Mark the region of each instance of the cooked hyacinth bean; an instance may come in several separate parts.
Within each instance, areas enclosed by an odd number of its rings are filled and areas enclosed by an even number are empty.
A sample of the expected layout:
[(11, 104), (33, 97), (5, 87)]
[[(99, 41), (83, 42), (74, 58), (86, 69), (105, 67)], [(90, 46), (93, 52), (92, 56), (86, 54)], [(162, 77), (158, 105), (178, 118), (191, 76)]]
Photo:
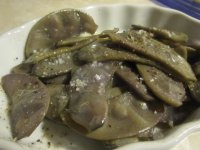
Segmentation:
[(44, 78), (56, 76), (64, 74), (68, 72), (72, 69), (77, 67), (77, 66), (74, 61), (73, 57), (74, 53), (72, 52), (68, 53), (66, 53), (64, 54), (58, 55), (54, 57), (49, 58), (39, 62), (40, 63), (35, 64), (32, 70), (32, 74), (33, 74), (40, 77)]
[[(133, 95), (129, 93), (125, 93), (121, 95), (110, 100), (109, 101), (109, 105), (108, 116), (104, 123), (102, 127), (99, 128), (94, 131), (87, 134), (88, 137), (100, 140), (111, 140), (133, 136), (139, 134), (140, 132), (150, 128), (157, 124), (162, 117), (162, 111), (160, 112), (155, 113), (153, 112), (158, 110), (150, 110), (147, 103), (143, 102), (138, 99)], [(158, 106), (162, 109), (162, 105)]]
[(141, 75), (144, 79), (144, 81), (151, 91), (160, 99), (168, 104), (169, 104), (176, 107), (181, 106), (186, 97), (186, 92), (184, 86), (182, 82), (176, 81), (171, 78), (161, 71), (155, 68), (150, 66), (137, 64), (137, 67)]
[(31, 134), (36, 128), (44, 118), (47, 112), (49, 105), (50, 98), (46, 87), (37, 77), (35, 77), (23, 74), (8, 74), (2, 78), (2, 84), (5, 91), (12, 103), (11, 114), (11, 124), (13, 136), (15, 138), (18, 140), (31, 135)]
[(200, 81), (199, 80), (195, 82), (191, 82), (189, 85), (189, 89), (191, 94), (195, 101), (196, 100), (198, 102), (200, 102)]
[[(99, 95), (98, 93), (94, 92), (86, 92), (79, 95), (79, 97), (77, 99), (71, 98), (69, 104), (70, 116), (75, 122), (89, 131), (89, 132), (98, 128), (102, 126), (106, 119), (106, 118), (108, 111), (108, 107), (105, 95)], [(75, 103), (71, 101), (73, 101), (78, 101)], [(71, 104), (72, 103), (74, 104)]]
[(162, 38), (170, 40), (174, 42), (186, 43), (188, 40), (188, 36), (185, 34), (181, 32), (177, 32), (165, 29), (153, 27), (151, 28), (152, 27), (147, 27), (136, 25), (132, 25), (132, 29), (135, 30), (144, 30), (152, 33), (156, 35), (153, 36), (159, 36), (157, 37)]
[(119, 34), (107, 33), (107, 37), (108, 35), (114, 43), (124, 46), (128, 48), (133, 52), (136, 52), (156, 61), (156, 62), (160, 63), (171, 71), (171, 73), (176, 75), (180, 78), (185, 82), (193, 81), (197, 80), (188, 62), (171, 48), (169, 46), (162, 43), (154, 39), (146, 34), (147, 33), (144, 34), (138, 31), (132, 31), (130, 32), (126, 32)]
[(180, 45), (176, 45), (176, 47), (174, 47), (174, 50), (181, 56), (187, 60), (188, 56), (188, 47)]
[(116, 72), (117, 75), (131, 88), (134, 92), (138, 94), (138, 96), (142, 98), (143, 100), (150, 101), (154, 100), (156, 99), (152, 96), (153, 95), (149, 93), (149, 91), (144, 83), (141, 82), (143, 81), (141, 81), (139, 76), (129, 69), (125, 67), (118, 69)]
[(125, 61), (136, 62), (144, 64), (146, 64), (154, 66), (160, 67), (159, 64), (151, 60), (139, 55), (122, 50), (116, 50), (109, 48), (105, 46), (99, 45), (97, 45), (93, 44), (95, 45), (90, 45), (83, 48), (79, 51), (77, 56), (78, 58), (79, 59), (86, 62), (101, 61)]
[[(78, 69), (73, 73), (72, 78), (70, 82), (70, 98), (69, 105), (70, 115), (73, 120), (78, 124), (84, 127), (85, 128), (89, 131), (91, 131), (103, 125), (104, 121), (105, 122), (108, 111), (108, 105), (106, 93), (106, 88), (109, 84), (111, 80), (113, 73), (113, 65), (109, 63), (110, 64), (106, 64), (94, 62), (94, 63), (84, 65)], [(99, 106), (97, 107), (94, 109), (95, 106)]]
[(196, 49), (192, 48), (193, 47), (188, 46), (185, 44), (175, 42), (167, 40), (162, 40), (160, 41), (168, 45), (174, 49), (174, 51), (175, 51), (181, 56), (187, 60), (190, 55), (196, 52)]
[(84, 32), (87, 32), (92, 34), (96, 31), (97, 27), (97, 26), (92, 18), (88, 15), (80, 11), (71, 9), (65, 9), (63, 10), (51, 13), (41, 19), (34, 25), (29, 33), (25, 48), (25, 54), (26, 58), (27, 58), (36, 52), (44, 51), (48, 51), (53, 48), (58, 41), (74, 36), (78, 35)]
[(77, 131), (79, 133), (83, 135), (84, 135), (88, 132), (87, 129), (86, 129), (82, 126), (78, 124), (71, 118), (70, 114), (70, 110), (68, 109), (64, 109), (60, 114), (60, 118), (62, 122), (61, 122), (62, 124), (67, 126), (68, 127), (72, 128), (72, 129)]
[(95, 37), (93, 38), (91, 38), (80, 43), (74, 46), (70, 47), (62, 47), (54, 50), (48, 51), (43, 51), (36, 53), (32, 55), (27, 59), (23, 62), (25, 63), (29, 63), (34, 64), (46, 59), (58, 56), (59, 55), (60, 55), (72, 52), (78, 50), (83, 47), (86, 46), (91, 43), (97, 40), (97, 38)]
[(162, 40), (163, 43), (168, 45), (173, 48), (173, 50), (179, 54), (181, 56), (187, 60), (188, 56), (188, 51), (187, 47), (182, 45), (178, 43), (176, 43), (169, 41), (165, 40), (165, 41)]
[(54, 119), (60, 119), (60, 114), (64, 109), (68, 103), (69, 97), (68, 91), (67, 90), (64, 84), (51, 84), (47, 85), (48, 92), (50, 96), (50, 102), (48, 111), (46, 115), (47, 118), (48, 116), (48, 118), (53, 120)]

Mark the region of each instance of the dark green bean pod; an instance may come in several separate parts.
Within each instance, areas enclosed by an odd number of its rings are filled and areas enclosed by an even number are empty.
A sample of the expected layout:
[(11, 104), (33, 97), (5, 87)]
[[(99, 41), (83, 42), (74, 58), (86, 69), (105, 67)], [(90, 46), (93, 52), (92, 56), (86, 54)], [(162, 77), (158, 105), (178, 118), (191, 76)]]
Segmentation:
[(11, 115), (11, 125), (13, 137), (17, 139), (18, 140), (31, 135), (31, 134), (41, 122), (44, 118), (47, 112), (49, 105), (50, 97), (47, 90), (46, 86), (36, 77), (24, 74), (8, 74), (2, 78), (2, 84), (5, 91), (8, 96), (12, 102)]
[(80, 34), (86, 32), (93, 34), (96, 30), (97, 26), (91, 17), (85, 13), (77, 10), (69, 9), (62, 9), (64, 10), (57, 11), (49, 14), (38, 21), (32, 28), (28, 36), (28, 38), (26, 42), (25, 50), (25, 54), (26, 58), (30, 57), (32, 54), (43, 51), (50, 51), (55, 48), (56, 43), (61, 40), (64, 39), (79, 35)]
[(144, 30), (148, 32), (150, 32), (154, 34), (154, 36), (158, 36), (156, 37), (166, 39), (173, 41), (174, 42), (186, 43), (188, 41), (188, 37), (185, 33), (172, 31), (170, 30), (160, 28), (154, 27), (147, 27), (136, 25), (132, 25), (132, 29), (135, 30)]
[(184, 86), (182, 82), (176, 81), (168, 76), (166, 74), (159, 70), (154, 67), (152, 67), (150, 66), (137, 64), (137, 67), (141, 76), (143, 77), (144, 81), (149, 88), (155, 96), (160, 99), (166, 103), (171, 105), (177, 107), (181, 106), (186, 97), (186, 92)]
[(193, 81), (197, 80), (193, 72), (189, 63), (182, 57), (171, 48), (169, 46), (162, 43), (152, 38), (152, 37), (145, 33), (144, 34), (138, 31), (134, 31), (129, 32), (125, 32), (118, 34), (114, 34), (111, 32), (105, 34), (110, 37), (113, 42), (119, 45), (124, 46), (130, 49), (130, 51), (141, 54), (149, 58), (158, 62), (170, 70), (172, 74), (174, 74), (185, 82)]

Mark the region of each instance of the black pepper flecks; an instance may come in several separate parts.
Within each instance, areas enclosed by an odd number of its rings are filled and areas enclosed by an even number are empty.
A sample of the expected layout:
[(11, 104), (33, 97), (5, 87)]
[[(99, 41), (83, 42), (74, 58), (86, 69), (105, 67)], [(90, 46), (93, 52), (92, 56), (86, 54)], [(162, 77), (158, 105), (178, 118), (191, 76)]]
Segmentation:
[(39, 139), (35, 142), (41, 143), (43, 142)]
[(51, 142), (46, 143), (48, 144), (48, 148), (52, 147), (51, 146)]
[(53, 138), (54, 136), (55, 135), (51, 134), (50, 137)]

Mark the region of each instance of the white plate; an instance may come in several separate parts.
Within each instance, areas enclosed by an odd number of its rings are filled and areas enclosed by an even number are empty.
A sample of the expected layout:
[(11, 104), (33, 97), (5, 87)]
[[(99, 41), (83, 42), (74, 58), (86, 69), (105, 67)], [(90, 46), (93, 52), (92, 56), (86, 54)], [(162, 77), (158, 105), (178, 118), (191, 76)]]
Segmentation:
[[(117, 27), (123, 30), (129, 28), (131, 24), (138, 24), (146, 26), (151, 26), (162, 27), (173, 30), (182, 31), (188, 34), (191, 39), (200, 39), (200, 22), (182, 13), (169, 9), (153, 6), (133, 5), (119, 4), (117, 5), (106, 5), (92, 6), (81, 9), (91, 15), (99, 26), (99, 31), (106, 29), (112, 29)], [(0, 89), (0, 149), (9, 150), (31, 150), (35, 149), (40, 150), (52, 149), (63, 150), (76, 150), (81, 149), (94, 150), (103, 149), (103, 147), (100, 143), (85, 138), (74, 133), (63, 126), (47, 121), (42, 122), (38, 128), (34, 131), (32, 135), (17, 142), (13, 142), (10, 130), (9, 119), (7, 114), (8, 110), (8, 101), (1, 87)], [(24, 46), (29, 30), (38, 19), (37, 19), (24, 25), (14, 29), (0, 36), (0, 69), (0, 78), (9, 72), (12, 67), (20, 63), (23, 59), (23, 52)], [(170, 130), (164, 139), (156, 141), (135, 143), (117, 149), (120, 150), (136, 149), (139, 150), (155, 150), (168, 149), (178, 143), (182, 139), (191, 133), (200, 130), (200, 121), (197, 120), (198, 116), (193, 115), (193, 117), (189, 122)]]

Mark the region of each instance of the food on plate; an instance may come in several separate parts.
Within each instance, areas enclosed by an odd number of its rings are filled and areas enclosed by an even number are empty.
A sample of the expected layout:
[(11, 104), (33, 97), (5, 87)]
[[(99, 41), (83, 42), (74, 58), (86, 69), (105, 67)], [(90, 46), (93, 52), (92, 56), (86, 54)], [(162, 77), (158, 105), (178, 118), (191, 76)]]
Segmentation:
[(31, 29), (25, 45), (25, 60), (20, 64), (12, 68), (11, 73), (2, 78), (2, 85), (8, 97), (12, 102), (10, 114), (13, 137), (18, 140), (31, 135), (31, 134), (43, 119), (47, 118), (51, 120), (67, 126), (87, 137), (101, 141), (109, 147), (116, 147), (133, 142), (148, 140), (156, 140), (162, 138), (167, 130), (181, 123), (198, 107), (200, 100), (200, 94), (199, 89), (200, 85), (199, 74), (200, 51), (197, 47), (188, 42), (188, 36), (182, 33), (154, 27), (146, 27), (139, 25), (130, 25), (130, 28), (122, 31), (116, 28), (96, 33), (97, 26), (93, 18), (85, 13), (78, 10), (66, 9), (49, 14), (38, 21)]
[(7, 95), (12, 102), (11, 115), (11, 125), (13, 136), (19, 139), (30, 135), (33, 131), (40, 123), (44, 118), (49, 108), (50, 96), (46, 87), (37, 77), (32, 76), (25, 74), (11, 74), (4, 76), (2, 79), (2, 84), (5, 91)]

